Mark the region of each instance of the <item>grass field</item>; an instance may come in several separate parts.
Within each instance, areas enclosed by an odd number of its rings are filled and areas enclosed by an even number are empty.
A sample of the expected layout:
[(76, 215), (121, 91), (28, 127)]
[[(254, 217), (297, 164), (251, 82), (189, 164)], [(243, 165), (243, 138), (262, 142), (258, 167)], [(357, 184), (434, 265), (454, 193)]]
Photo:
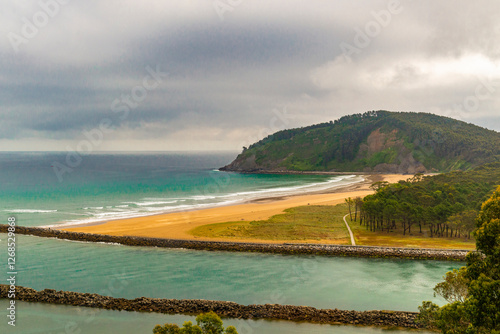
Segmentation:
[(245, 239), (259, 239), (268, 241), (315, 242), (321, 241), (338, 244), (350, 244), (349, 235), (342, 218), (345, 214), (345, 208), (338, 206), (321, 206), (312, 205), (310, 206), (301, 206), (288, 209), (282, 214), (276, 215), (267, 220), (246, 222), (230, 222), (206, 225), (195, 228), (190, 233), (195, 236), (202, 237)]
[[(247, 239), (280, 242), (294, 242), (298, 243), (315, 242), (338, 244), (350, 244), (350, 239), (342, 217), (348, 213), (347, 205), (342, 204), (334, 206), (325, 205), (319, 206), (313, 205), (296, 207), (288, 209), (282, 214), (276, 215), (267, 220), (257, 221), (241, 221), (212, 224), (200, 226), (190, 231), (191, 234), (197, 237), (233, 239)], [(432, 248), (455, 249), (475, 249), (474, 241), (455, 238), (430, 238), (418, 232), (418, 227), (413, 230), (411, 235), (403, 235), (402, 231), (382, 232), (371, 232), (364, 226), (360, 226), (359, 222), (351, 221), (347, 218), (357, 245), (397, 247)]]

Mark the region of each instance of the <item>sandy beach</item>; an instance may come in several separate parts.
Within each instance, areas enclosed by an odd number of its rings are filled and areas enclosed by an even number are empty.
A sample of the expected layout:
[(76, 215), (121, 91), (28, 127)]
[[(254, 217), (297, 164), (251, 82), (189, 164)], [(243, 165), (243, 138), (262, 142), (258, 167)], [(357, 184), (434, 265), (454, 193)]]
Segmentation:
[[(179, 239), (214, 240), (222, 240), (213, 238), (209, 239), (195, 237), (188, 233), (192, 229), (202, 225), (232, 221), (243, 221), (264, 220), (274, 215), (282, 213), (285, 209), (297, 206), (308, 205), (336, 205), (344, 202), (345, 198), (363, 197), (374, 192), (369, 187), (373, 182), (384, 181), (392, 183), (408, 179), (409, 175), (392, 174), (365, 175), (365, 181), (356, 184), (341, 188), (328, 189), (320, 193), (315, 193), (273, 198), (266, 198), (242, 204), (210, 208), (201, 210), (180, 212), (110, 221), (91, 225), (68, 228), (63, 229), (69, 231), (122, 236), (136, 236)], [(243, 241), (251, 241), (247, 239)]]

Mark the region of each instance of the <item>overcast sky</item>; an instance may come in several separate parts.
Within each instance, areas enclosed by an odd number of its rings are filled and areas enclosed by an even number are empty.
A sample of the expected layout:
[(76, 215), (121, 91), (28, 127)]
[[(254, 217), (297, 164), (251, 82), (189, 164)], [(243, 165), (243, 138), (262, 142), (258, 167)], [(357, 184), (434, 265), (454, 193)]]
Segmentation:
[(456, 0), (378, 1), (218, 0), (172, 0), (166, 1), (138, 0), (3, 0), (0, 18), (0, 150), (61, 150), (74, 149), (98, 151), (123, 150), (236, 150), (280, 129), (302, 126), (336, 119), (344, 115), (372, 110), (413, 111), (430, 112), (466, 121), (500, 131), (500, 2)]

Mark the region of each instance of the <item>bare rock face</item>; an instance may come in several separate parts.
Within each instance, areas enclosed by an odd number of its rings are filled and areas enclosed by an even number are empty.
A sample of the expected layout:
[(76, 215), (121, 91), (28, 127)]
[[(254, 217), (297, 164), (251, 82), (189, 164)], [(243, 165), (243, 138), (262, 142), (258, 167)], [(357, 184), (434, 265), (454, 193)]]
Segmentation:
[(400, 164), (386, 164), (388, 163), (379, 164), (372, 169), (374, 170), (366, 170), (369, 172), (385, 173), (404, 174), (408, 174), (427, 173), (428, 171), (426, 167), (420, 162), (414, 159), (413, 155), (410, 153), (404, 157), (400, 157)]
[(360, 146), (360, 150), (358, 154), (358, 158), (369, 157), (389, 149), (392, 149), (398, 152), (398, 155), (392, 163), (381, 163), (372, 168), (366, 167), (363, 172), (409, 174), (424, 173), (428, 172), (426, 167), (419, 161), (414, 158), (413, 153), (404, 146), (403, 140), (397, 138), (398, 131), (394, 130), (389, 133), (384, 133), (379, 130), (381, 129), (376, 129), (367, 137), (367, 143)]
[(402, 141), (396, 139), (397, 130), (394, 130), (388, 134), (381, 132), (381, 129), (376, 129), (368, 136), (366, 144), (360, 144), (360, 154), (364, 153), (370, 155), (377, 153), (389, 148), (403, 144)]
[(256, 162), (256, 158), (255, 154), (245, 158), (241, 158), (239, 157), (236, 159), (231, 163), (230, 164), (220, 168), (219, 170), (222, 171), (248, 172), (257, 171), (263, 168), (259, 168), (259, 167)]
[(268, 161), (264, 164), (257, 164), (255, 155), (245, 156), (240, 155), (231, 163), (223, 167), (219, 168), (220, 171), (227, 171), (245, 173), (274, 173), (287, 172), (288, 170), (280, 166), (280, 165), (283, 160)]
[(399, 166), (399, 173), (415, 174), (418, 173), (425, 173), (428, 171), (427, 170), (424, 165), (420, 162), (414, 159), (413, 155), (411, 152), (409, 155), (402, 160)]

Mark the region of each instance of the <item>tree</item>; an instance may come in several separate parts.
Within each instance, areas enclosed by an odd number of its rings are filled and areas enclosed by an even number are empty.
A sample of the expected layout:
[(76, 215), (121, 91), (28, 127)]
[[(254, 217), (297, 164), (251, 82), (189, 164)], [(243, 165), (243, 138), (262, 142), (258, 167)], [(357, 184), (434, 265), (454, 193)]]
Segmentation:
[(466, 299), (468, 295), (468, 280), (465, 276), (466, 272), (466, 268), (462, 266), (459, 270), (455, 269), (444, 276), (444, 282), (438, 283), (434, 289), (435, 293), (439, 295), (443, 298), (450, 303), (459, 302), (463, 303)]
[(478, 213), (476, 210), (466, 210), (453, 215), (448, 218), (447, 225), (455, 229), (455, 234), (459, 234), (464, 233), (464, 237), (470, 238), (470, 234), (475, 230), (475, 224)]
[[(477, 220), (477, 228), (475, 233), (477, 252), (470, 252), (467, 256), (467, 266), (449, 273), (445, 276), (445, 282), (439, 283), (434, 290), (447, 299), (451, 304), (440, 307), (430, 302), (425, 302), (419, 307), (420, 313), (418, 321), (428, 326), (434, 327), (446, 334), (500, 334), (500, 188), (499, 186), (492, 196), (483, 204)], [(463, 285), (466, 285), (466, 292)]]
[(378, 191), (383, 188), (388, 186), (389, 184), (389, 182), (385, 181), (379, 181), (374, 183), (369, 187), (372, 189), (376, 191)]
[(476, 240), (477, 249), (483, 254), (469, 254), (467, 258), (467, 276), (471, 281), (469, 288), (469, 294), (472, 296), (467, 300), (472, 324), (474, 327), (500, 331), (500, 186), (494, 193), (482, 206), (481, 211), (477, 220), (477, 229), (474, 233)]
[(202, 334), (203, 332), (201, 328), (197, 325), (193, 326), (193, 325), (191, 321), (188, 321), (183, 324), (183, 328), (181, 329), (180, 329), (179, 333), (186, 334)]
[(235, 327), (234, 326), (230, 326), (226, 328), (225, 333), (228, 334), (238, 334), (238, 333)]
[(345, 201), (348, 205), (349, 211), (350, 220), (352, 221), (352, 212), (351, 208), (354, 202), (352, 198), (350, 197), (349, 197), (345, 199)]
[(210, 334), (223, 334), (224, 329), (222, 320), (214, 312), (211, 312), (203, 314), (197, 316), (196, 320), (198, 324), (201, 328), (203, 332), (203, 333)]
[[(354, 199), (355, 209), (355, 216), (354, 220), (357, 221), (357, 215), (358, 211), (360, 211), (362, 207), (363, 201), (359, 196)], [(362, 223), (362, 222), (363, 221), (359, 222)], [(361, 221), (361, 218), (360, 219)]]
[(193, 325), (192, 321), (188, 321), (184, 323), (182, 328), (180, 328), (175, 324), (156, 325), (153, 330), (153, 334), (239, 334), (234, 326), (230, 326), (224, 329), (222, 321), (218, 315), (212, 311), (207, 313), (201, 314), (196, 317), (197, 325)]
[(425, 174), (420, 173), (416, 173), (418, 174), (415, 174), (412, 178), (408, 179), (408, 182), (412, 183), (416, 183), (421, 181), (423, 179), (424, 175)]
[(165, 324), (164, 326), (158, 325), (157, 324), (153, 330), (153, 333), (155, 334), (176, 334), (180, 333), (180, 328), (175, 324)]

